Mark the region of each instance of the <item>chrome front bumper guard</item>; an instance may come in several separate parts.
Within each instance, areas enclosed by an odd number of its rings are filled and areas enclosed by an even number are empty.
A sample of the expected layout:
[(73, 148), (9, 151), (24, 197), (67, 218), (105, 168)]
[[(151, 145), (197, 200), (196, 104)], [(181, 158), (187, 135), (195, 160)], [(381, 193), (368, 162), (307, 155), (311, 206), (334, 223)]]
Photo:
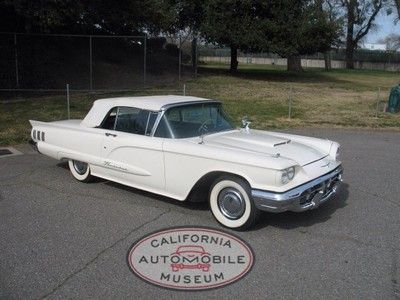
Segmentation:
[(277, 213), (280, 212), (289, 211), (300, 212), (316, 208), (321, 204), (330, 199), (337, 191), (342, 181), (343, 168), (340, 166), (334, 170), (324, 175), (304, 184), (282, 193), (266, 191), (262, 190), (252, 189), (252, 197), (255, 204), (258, 209), (265, 211)]

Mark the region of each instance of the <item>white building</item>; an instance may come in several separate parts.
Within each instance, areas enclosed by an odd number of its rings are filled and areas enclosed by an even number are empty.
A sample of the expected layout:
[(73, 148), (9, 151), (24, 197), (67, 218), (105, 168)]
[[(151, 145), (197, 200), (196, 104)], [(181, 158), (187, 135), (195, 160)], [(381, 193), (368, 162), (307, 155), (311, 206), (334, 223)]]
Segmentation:
[(376, 43), (364, 43), (361, 48), (361, 49), (374, 50), (386, 51), (386, 44)]

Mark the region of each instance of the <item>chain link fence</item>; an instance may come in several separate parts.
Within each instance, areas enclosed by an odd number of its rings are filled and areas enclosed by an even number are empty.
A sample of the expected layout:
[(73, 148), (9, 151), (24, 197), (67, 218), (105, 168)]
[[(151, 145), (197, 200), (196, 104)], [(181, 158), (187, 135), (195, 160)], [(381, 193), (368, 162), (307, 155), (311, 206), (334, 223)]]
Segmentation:
[(23, 34), (9, 33), (0, 33), (0, 91), (6, 92), (30, 90), (34, 91), (41, 90), (58, 91), (65, 90), (66, 84), (70, 85), (71, 90), (84, 90), (89, 91), (136, 90), (158, 85), (163, 85), (177, 83), (198, 72), (192, 67), (198, 65), (193, 62), (190, 44), (179, 37), (118, 36), (84, 35)]
[[(392, 51), (369, 50), (361, 49), (357, 49), (354, 53), (355, 69), (379, 70), (388, 71), (395, 71), (400, 72), (400, 52)], [(286, 57), (285, 59), (275, 53), (264, 52), (262, 53), (247, 53), (239, 51), (238, 54), (238, 62), (244, 64), (259, 64), (285, 66), (287, 65)], [(230, 63), (230, 49), (224, 48), (214, 47), (210, 45), (204, 45), (199, 48), (199, 61), (206, 63)], [(316, 53), (311, 55), (305, 55), (301, 56), (303, 67), (310, 67), (325, 68), (325, 53)], [(326, 53), (331, 61), (332, 68), (346, 68), (345, 49), (334, 49)]]

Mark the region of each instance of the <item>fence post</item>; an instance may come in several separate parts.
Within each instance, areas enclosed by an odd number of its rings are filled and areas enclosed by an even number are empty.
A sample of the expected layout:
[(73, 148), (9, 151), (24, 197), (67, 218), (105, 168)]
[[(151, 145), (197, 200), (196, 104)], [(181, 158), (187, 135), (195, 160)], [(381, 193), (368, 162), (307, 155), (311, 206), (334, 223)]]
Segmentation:
[(69, 120), (70, 118), (70, 97), (69, 88), (69, 84), (66, 84), (66, 88), (67, 104), (67, 116)]
[(376, 112), (375, 117), (378, 118), (379, 103), (380, 101), (380, 87), (378, 87), (377, 96)]
[(147, 35), (144, 35), (144, 42), (143, 40), (144, 47), (144, 51), (143, 56), (144, 54), (143, 63), (143, 85), (145, 88), (146, 84), (146, 68), (147, 68), (146, 64), (147, 56), (146, 58), (147, 54)]
[(18, 64), (18, 60), (17, 43), (17, 34), (14, 34), (14, 41), (15, 57), (15, 67), (16, 83), (16, 88), (19, 88), (19, 77)]
[(195, 51), (195, 58), (194, 56), (195, 62), (195, 77), (197, 77), (198, 71), (198, 39), (196, 35)]
[(181, 65), (182, 53), (181, 49), (182, 45), (181, 41), (181, 37), (179, 37), (179, 60), (178, 64), (179, 62), (178, 73), (178, 80), (181, 81)]
[(292, 85), (290, 85), (289, 96), (289, 103), (288, 114), (288, 118), (291, 119), (292, 109), (292, 91), (293, 93)]
[(183, 91), (183, 96), (186, 96), (186, 84), (183, 84), (183, 90), (182, 93)]
[(93, 71), (92, 54), (92, 36), (89, 36), (89, 59), (90, 75), (90, 89), (92, 92), (93, 88)]

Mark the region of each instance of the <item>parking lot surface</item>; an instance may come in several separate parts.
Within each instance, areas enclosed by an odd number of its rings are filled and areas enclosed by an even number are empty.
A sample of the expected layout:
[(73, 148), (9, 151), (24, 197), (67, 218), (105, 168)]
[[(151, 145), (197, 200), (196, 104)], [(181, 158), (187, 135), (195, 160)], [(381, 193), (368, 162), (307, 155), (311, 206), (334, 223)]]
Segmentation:
[(304, 129), (291, 132), (337, 140), (342, 144), (342, 159), (345, 170), (343, 187), (338, 195), (319, 209), (302, 213), (263, 214), (259, 225), (251, 231), (235, 233), (251, 245), (255, 255), (255, 265), (249, 274), (240, 281), (222, 288), (198, 292), (171, 291), (151, 285), (135, 277), (127, 266), (126, 255), (131, 245), (141, 237), (156, 230), (171, 226), (198, 225), (220, 228), (212, 216), (206, 204), (183, 203), (103, 180), (88, 184), (78, 182), (70, 174), (66, 166), (36, 153), (25, 146), (17, 147), (24, 155), (0, 158), (0, 299), (37, 299), (94, 298), (99, 299), (122, 298), (148, 299), (161, 298), (176, 298), (311, 299), (315, 298), (334, 299), (400, 299), (400, 134), (395, 132), (315, 129)]

